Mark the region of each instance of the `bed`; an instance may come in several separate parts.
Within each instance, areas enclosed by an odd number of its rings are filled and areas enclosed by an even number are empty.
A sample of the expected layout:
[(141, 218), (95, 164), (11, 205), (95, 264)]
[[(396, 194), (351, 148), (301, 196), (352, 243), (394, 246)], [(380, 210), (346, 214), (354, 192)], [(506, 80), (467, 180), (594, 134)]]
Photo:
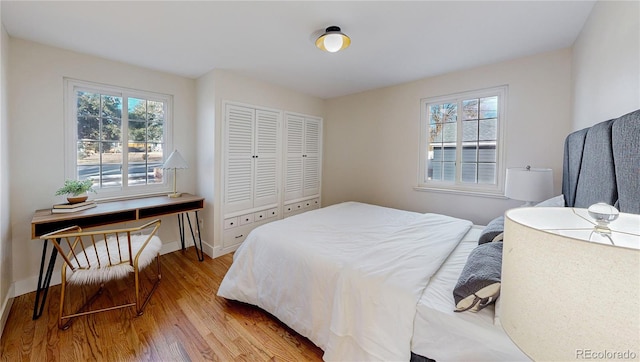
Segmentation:
[[(324, 350), (324, 360), (425, 360), (429, 358), (437, 360), (527, 360), (526, 356), (511, 342), (501, 328), (495, 306), (491, 305), (477, 312), (454, 313), (453, 289), (469, 255), (476, 247), (478, 238), (485, 229), (465, 220), (437, 214), (422, 214), (354, 202), (345, 202), (273, 222), (253, 230), (236, 252), (233, 262), (218, 291), (218, 296), (255, 305), (270, 313)], [(640, 213), (639, 169), (640, 159), (640, 110), (569, 135), (565, 143), (562, 202), (568, 206), (585, 207), (601, 201), (616, 205), (623, 212)]]
[(234, 256), (234, 260), (218, 291), (219, 296), (256, 305), (267, 311), (323, 349), (325, 360), (409, 360), (412, 329), (416, 303), (430, 280), (471, 227), (471, 222), (443, 215), (416, 213), (355, 202), (345, 202), (294, 216), (268, 224), (249, 234)]

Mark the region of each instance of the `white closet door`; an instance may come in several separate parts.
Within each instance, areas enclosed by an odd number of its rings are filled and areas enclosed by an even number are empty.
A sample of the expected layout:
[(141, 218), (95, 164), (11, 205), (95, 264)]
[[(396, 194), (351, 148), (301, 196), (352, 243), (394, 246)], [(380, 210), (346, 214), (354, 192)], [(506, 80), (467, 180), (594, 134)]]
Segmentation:
[(225, 109), (226, 126), (225, 131), (225, 138), (226, 142), (225, 151), (225, 171), (224, 200), (226, 213), (251, 208), (253, 204), (253, 182), (254, 178), (253, 173), (253, 165), (254, 157), (253, 140), (255, 121), (255, 113), (253, 109), (231, 105), (227, 105)]
[(271, 204), (278, 203), (278, 186), (279, 182), (278, 171), (278, 149), (280, 142), (279, 113), (275, 112), (260, 110), (256, 110), (255, 131), (255, 150), (254, 161), (255, 165), (254, 174), (254, 203), (253, 207), (258, 207)]
[(285, 116), (286, 140), (286, 150), (284, 194), (285, 201), (303, 197), (303, 173), (304, 168), (303, 164), (304, 146), (304, 138), (305, 118), (299, 116), (288, 114)]
[(315, 195), (320, 193), (321, 165), (320, 166), (321, 146), (321, 136), (322, 132), (321, 125), (321, 121), (316, 119), (305, 118), (304, 139), (304, 151), (303, 158), (304, 162), (303, 183), (303, 196), (308, 196)]

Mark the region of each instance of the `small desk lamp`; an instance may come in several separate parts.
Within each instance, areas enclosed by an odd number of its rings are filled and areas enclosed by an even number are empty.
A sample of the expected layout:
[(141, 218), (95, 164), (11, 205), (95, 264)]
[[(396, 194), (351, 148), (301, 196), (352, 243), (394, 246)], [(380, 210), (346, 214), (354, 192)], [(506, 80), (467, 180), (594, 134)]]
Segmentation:
[(508, 168), (506, 174), (506, 183), (505, 196), (511, 199), (525, 201), (524, 207), (532, 206), (533, 202), (537, 202), (545, 200), (553, 196), (553, 171), (549, 168), (533, 168), (527, 166), (524, 168)]
[(168, 197), (173, 198), (179, 197), (182, 195), (176, 191), (176, 184), (177, 174), (176, 169), (188, 169), (188, 164), (176, 149), (170, 155), (163, 165), (162, 169), (174, 169), (173, 186), (173, 193), (169, 194), (168, 193)]

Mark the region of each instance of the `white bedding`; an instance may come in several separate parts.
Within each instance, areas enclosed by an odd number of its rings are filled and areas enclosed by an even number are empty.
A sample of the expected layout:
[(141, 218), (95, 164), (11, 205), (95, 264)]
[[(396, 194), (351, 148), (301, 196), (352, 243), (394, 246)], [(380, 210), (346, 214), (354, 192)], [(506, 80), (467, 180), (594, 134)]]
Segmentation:
[(476, 246), (482, 227), (474, 225), (434, 276), (425, 290), (417, 306), (411, 350), (415, 353), (439, 361), (525, 361), (529, 360), (508, 337), (500, 325), (494, 321), (494, 305), (489, 306), (476, 313), (469, 312), (455, 313), (454, 308), (453, 290), (470, 253)]
[(430, 279), (470, 228), (471, 222), (442, 215), (416, 213), (351, 202), (347, 202), (308, 212), (264, 225), (251, 232), (234, 256), (234, 261), (217, 292), (219, 296), (256, 305), (272, 314), (323, 349), (325, 360), (409, 360), (411, 339), (416, 305)]

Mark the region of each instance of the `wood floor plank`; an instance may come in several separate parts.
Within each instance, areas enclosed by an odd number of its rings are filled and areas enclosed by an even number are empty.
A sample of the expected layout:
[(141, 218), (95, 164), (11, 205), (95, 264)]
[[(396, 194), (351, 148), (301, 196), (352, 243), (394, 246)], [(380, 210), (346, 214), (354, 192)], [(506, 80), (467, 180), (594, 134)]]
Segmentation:
[[(141, 317), (131, 308), (122, 309), (76, 318), (68, 330), (62, 331), (56, 327), (60, 293), (60, 286), (51, 286), (42, 318), (31, 321), (35, 292), (15, 298), (0, 343), (0, 360), (6, 361), (252, 361), (321, 361), (323, 351), (269, 314), (256, 307), (223, 299), (216, 296), (220, 283), (232, 261), (232, 254), (213, 259), (206, 257), (204, 262), (198, 262), (194, 251), (190, 248), (185, 251), (179, 251), (161, 256), (162, 280)], [(119, 281), (107, 285), (109, 290), (97, 300), (95, 306), (105, 305), (113, 301), (121, 301), (133, 285)], [(67, 299), (83, 300), (91, 290), (70, 290)], [(144, 272), (144, 294), (149, 290), (148, 278), (154, 278), (155, 263)]]

